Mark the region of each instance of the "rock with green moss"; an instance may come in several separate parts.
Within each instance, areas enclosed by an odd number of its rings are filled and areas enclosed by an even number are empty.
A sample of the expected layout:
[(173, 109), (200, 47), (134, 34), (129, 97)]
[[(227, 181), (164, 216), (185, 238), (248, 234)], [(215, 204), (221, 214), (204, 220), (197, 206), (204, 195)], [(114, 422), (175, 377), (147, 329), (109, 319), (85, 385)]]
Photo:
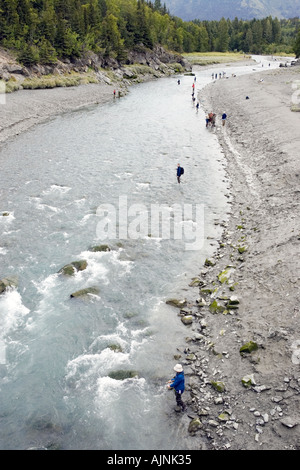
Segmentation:
[(103, 244), (101, 245), (93, 246), (89, 248), (89, 251), (96, 252), (106, 252), (111, 251), (111, 249), (107, 244)]
[(214, 259), (210, 258), (207, 258), (205, 261), (204, 265), (207, 266), (215, 266), (216, 263)]
[(225, 306), (221, 305), (216, 299), (209, 305), (209, 309), (211, 313), (215, 314), (222, 313), (226, 310)]
[(9, 212), (3, 212), (2, 215), (3, 216), (5, 217), (9, 216)]
[(252, 353), (252, 352), (257, 350), (258, 348), (258, 346), (256, 342), (250, 341), (246, 343), (240, 348), (240, 352), (241, 354), (246, 353)]
[(80, 261), (75, 261), (68, 264), (64, 266), (59, 270), (59, 274), (63, 274), (67, 276), (71, 276), (75, 274), (78, 271), (82, 271), (86, 269), (87, 267), (87, 261), (85, 260), (78, 260)]
[(219, 421), (223, 422), (227, 422), (230, 418), (229, 412), (228, 414), (226, 411), (222, 413), (218, 416)]
[(230, 277), (234, 271), (234, 268), (232, 267), (228, 267), (218, 275), (218, 279), (222, 284), (226, 283), (226, 285), (229, 281)]
[(187, 354), (186, 357), (187, 360), (193, 362), (194, 360), (195, 362), (197, 358), (195, 354), (193, 353), (189, 353), (191, 354)]
[(213, 289), (211, 288), (201, 288), (200, 291), (201, 294), (206, 295), (211, 295), (213, 291)]
[(198, 287), (203, 281), (200, 279), (196, 277), (197, 278), (192, 278), (191, 282), (189, 284), (190, 287)]
[(240, 246), (238, 247), (238, 251), (241, 255), (242, 254), (247, 251), (247, 247), (245, 246)]
[(115, 370), (117, 371), (113, 371), (108, 374), (109, 377), (116, 380), (124, 380), (132, 378), (138, 378), (138, 372), (133, 370)]
[(15, 276), (9, 276), (11, 277), (7, 277), (0, 280), (0, 294), (4, 293), (5, 292), (10, 289), (14, 289), (18, 287), (18, 278)]
[(186, 315), (182, 317), (181, 320), (184, 325), (189, 325), (193, 323), (193, 316), (191, 315)]
[(188, 432), (192, 434), (196, 433), (197, 431), (203, 427), (203, 425), (199, 417), (196, 417), (192, 419), (192, 420), (189, 424), (188, 428)]
[(242, 383), (244, 386), (244, 387), (248, 388), (253, 385), (257, 385), (256, 384), (253, 373), (249, 375), (247, 375), (242, 378)]
[(211, 381), (211, 385), (212, 385), (214, 389), (221, 393), (225, 391), (225, 384), (223, 382), (219, 381)]
[(182, 299), (171, 298), (166, 301), (166, 304), (179, 308), (184, 308), (187, 304), (186, 300)]
[(110, 349), (115, 352), (122, 352), (122, 347), (118, 344), (112, 344), (108, 345), (109, 348)]
[(70, 295), (71, 298), (87, 298), (91, 295), (98, 295), (99, 293), (99, 288), (97, 287), (87, 287), (89, 288), (82, 289), (75, 292)]

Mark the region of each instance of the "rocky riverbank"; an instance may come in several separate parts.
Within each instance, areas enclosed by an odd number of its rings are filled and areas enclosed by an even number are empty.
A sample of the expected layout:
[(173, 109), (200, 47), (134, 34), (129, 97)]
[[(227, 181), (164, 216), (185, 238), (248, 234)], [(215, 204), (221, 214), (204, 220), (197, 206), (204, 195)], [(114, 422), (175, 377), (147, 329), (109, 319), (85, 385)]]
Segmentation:
[[(217, 116), (216, 132), (226, 157), (228, 175), (231, 182), (229, 206), (231, 213), (230, 220), (224, 224), (223, 236), (219, 241), (219, 247), (213, 259), (207, 260), (197, 276), (191, 282), (184, 307), (179, 305), (180, 316), (187, 326), (188, 333), (186, 346), (177, 350), (174, 358), (184, 364), (188, 384), (185, 396), (188, 407), (186, 427), (195, 444), (198, 440), (200, 448), (222, 450), (298, 450), (300, 442), (300, 374), (299, 285), (300, 203), (299, 176), (300, 114), (293, 111), (298, 98), (296, 94), (300, 72), (300, 67), (271, 71), (217, 81), (207, 86), (200, 98), (207, 112), (213, 110)], [(228, 117), (224, 128), (221, 123), (221, 115), (225, 111)]]

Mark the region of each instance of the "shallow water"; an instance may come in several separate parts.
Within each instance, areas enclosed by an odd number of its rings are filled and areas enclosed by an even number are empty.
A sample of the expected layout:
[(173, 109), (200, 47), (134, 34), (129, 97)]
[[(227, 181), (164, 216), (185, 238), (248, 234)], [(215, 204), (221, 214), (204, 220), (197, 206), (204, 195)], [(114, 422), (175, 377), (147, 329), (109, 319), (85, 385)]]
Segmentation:
[[(184, 438), (186, 426), (184, 419), (173, 414), (174, 396), (165, 390), (165, 380), (171, 376), (177, 346), (184, 343), (187, 329), (180, 323), (176, 311), (164, 302), (169, 297), (183, 297), (190, 278), (200, 271), (206, 257), (212, 253), (222, 229), (214, 222), (226, 220), (229, 212), (226, 164), (214, 133), (205, 128), (205, 116), (202, 108), (197, 112), (191, 98), (194, 77), (183, 76), (163, 79), (133, 87), (128, 95), (103, 106), (96, 106), (60, 116), (33, 129), (3, 146), (0, 153), (0, 211), (9, 211), (9, 217), (0, 217), (0, 278), (16, 274), (19, 279), (19, 288), (0, 296), (0, 449), (25, 449), (33, 447), (72, 449), (186, 449), (194, 445)], [(68, 278), (57, 273), (63, 265), (79, 259), (88, 260), (87, 269)], [(100, 292), (86, 300), (70, 298), (70, 293), (89, 286), (97, 286)], [(138, 378), (119, 380), (110, 377), (109, 373), (119, 370), (138, 371)], [(196, 92), (211, 80), (211, 71), (197, 71)], [(107, 242), (112, 250), (107, 252), (91, 252), (89, 247)], [(164, 208), (162, 222), (151, 225), (157, 205)], [(176, 169), (178, 161), (186, 169), (181, 184), (176, 182)], [(181, 211), (182, 220), (176, 219), (175, 208)], [(190, 249), (195, 239), (198, 243), (196, 249)], [(109, 213), (101, 213), (106, 203)], [(111, 345), (117, 345), (120, 351), (113, 351)], [(125, 237), (124, 226), (131, 228)], [(250, 71), (244, 66), (239, 73)], [(102, 237), (109, 232), (110, 236), (107, 240)]]

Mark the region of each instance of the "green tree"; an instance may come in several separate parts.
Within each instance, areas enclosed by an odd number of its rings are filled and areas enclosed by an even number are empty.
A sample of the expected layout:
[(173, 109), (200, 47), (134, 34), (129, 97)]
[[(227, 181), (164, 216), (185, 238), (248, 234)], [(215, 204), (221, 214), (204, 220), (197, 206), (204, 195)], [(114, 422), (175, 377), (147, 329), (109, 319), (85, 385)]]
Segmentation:
[(299, 30), (297, 35), (296, 38), (295, 43), (293, 47), (293, 50), (296, 56), (296, 58), (299, 58), (300, 56), (300, 30)]
[(18, 56), (18, 59), (24, 66), (29, 67), (35, 65), (39, 63), (39, 53), (37, 47), (32, 45), (25, 43), (21, 49), (21, 50)]
[(39, 44), (39, 62), (46, 65), (55, 64), (57, 61), (57, 56), (55, 48), (52, 46), (48, 39), (44, 38), (43, 37), (41, 41)]
[(224, 17), (220, 20), (218, 27), (218, 32), (216, 45), (216, 49), (221, 52), (225, 52), (228, 51), (229, 42), (228, 25), (228, 24)]

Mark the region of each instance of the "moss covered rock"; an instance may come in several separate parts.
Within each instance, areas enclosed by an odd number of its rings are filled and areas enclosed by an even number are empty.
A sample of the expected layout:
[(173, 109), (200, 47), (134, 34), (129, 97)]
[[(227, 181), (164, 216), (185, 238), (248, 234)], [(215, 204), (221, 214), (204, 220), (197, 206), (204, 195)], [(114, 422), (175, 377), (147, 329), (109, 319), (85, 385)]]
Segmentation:
[(250, 375), (244, 376), (242, 379), (242, 383), (244, 386), (244, 387), (248, 388), (253, 385), (256, 385), (255, 378), (254, 380), (254, 375), (252, 374)]
[(71, 276), (75, 274), (78, 271), (83, 271), (87, 266), (87, 261), (85, 260), (78, 260), (80, 261), (75, 261), (68, 264), (64, 266), (59, 270), (59, 274), (63, 274), (67, 276)]
[(89, 248), (89, 251), (96, 252), (106, 252), (111, 251), (111, 249), (108, 245), (104, 244), (101, 245), (93, 246)]
[(221, 305), (217, 300), (215, 300), (209, 305), (209, 309), (211, 313), (215, 314), (219, 313), (223, 313), (226, 309), (225, 306)]
[(195, 417), (189, 424), (188, 428), (188, 432), (192, 434), (196, 433), (197, 431), (203, 427), (203, 425), (199, 417)]
[(181, 320), (184, 325), (188, 325), (193, 323), (193, 319), (192, 315), (186, 315), (182, 317)]
[(138, 377), (138, 372), (133, 370), (115, 370), (117, 371), (113, 371), (108, 374), (109, 377), (116, 380), (124, 380), (130, 378), (134, 378)]
[(258, 346), (256, 342), (250, 341), (246, 343), (240, 348), (240, 352), (241, 354), (246, 353), (250, 353), (257, 350), (258, 348)]
[(7, 277), (0, 280), (0, 294), (4, 293), (6, 291), (11, 288), (12, 289), (17, 288), (18, 286), (18, 278), (15, 276), (10, 276), (12, 277)]
[(205, 261), (204, 265), (207, 266), (215, 266), (216, 263), (214, 259), (210, 258), (207, 258)]
[(90, 294), (93, 295), (98, 295), (99, 293), (99, 288), (97, 287), (87, 287), (89, 288), (82, 289), (75, 292), (70, 295), (71, 298), (81, 298), (79, 297), (87, 298)]
[(214, 389), (221, 393), (225, 391), (225, 384), (223, 382), (219, 381), (211, 381), (211, 385), (212, 385)]
[(226, 267), (226, 269), (220, 273), (219, 272), (218, 279), (222, 284), (226, 283), (226, 284), (228, 283), (231, 276), (234, 271), (234, 268), (232, 267)]
[(166, 304), (171, 305), (178, 308), (183, 308), (185, 307), (187, 303), (186, 300), (182, 299), (178, 299), (172, 298), (173, 299), (168, 299), (166, 302)]

